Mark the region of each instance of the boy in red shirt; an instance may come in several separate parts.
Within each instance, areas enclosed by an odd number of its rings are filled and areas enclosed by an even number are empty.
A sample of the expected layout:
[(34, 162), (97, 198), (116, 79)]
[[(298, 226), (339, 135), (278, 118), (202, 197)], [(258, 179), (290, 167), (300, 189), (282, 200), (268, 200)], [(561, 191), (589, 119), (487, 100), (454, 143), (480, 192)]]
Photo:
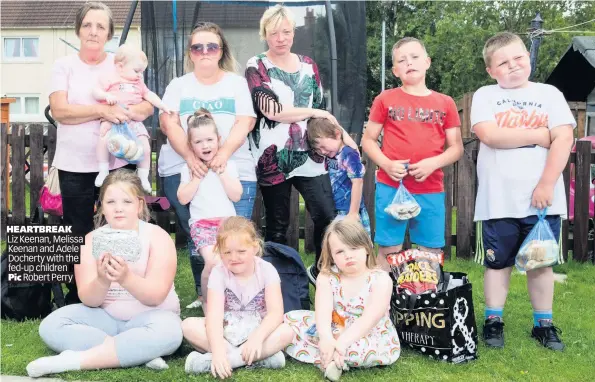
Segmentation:
[[(399, 41), (392, 48), (393, 74), (403, 82), (401, 87), (384, 91), (374, 100), (362, 141), (363, 149), (380, 168), (377, 175), (375, 202), (376, 220), (375, 242), (379, 245), (379, 264), (386, 270), (390, 270), (385, 255), (401, 250), (408, 221), (395, 219), (383, 211), (390, 204), (401, 182), (406, 186), (421, 207), (421, 213), (410, 220), (410, 235), (412, 242), (428, 251), (440, 252), (445, 244), (444, 236), (445, 222), (445, 205), (442, 167), (452, 164), (460, 158), (463, 152), (459, 118), (457, 108), (452, 98), (426, 88), (425, 75), (431, 63), (422, 41), (407, 36)], [(377, 142), (382, 129), (384, 133), (381, 148)], [(444, 150), (445, 141), (448, 147)]]

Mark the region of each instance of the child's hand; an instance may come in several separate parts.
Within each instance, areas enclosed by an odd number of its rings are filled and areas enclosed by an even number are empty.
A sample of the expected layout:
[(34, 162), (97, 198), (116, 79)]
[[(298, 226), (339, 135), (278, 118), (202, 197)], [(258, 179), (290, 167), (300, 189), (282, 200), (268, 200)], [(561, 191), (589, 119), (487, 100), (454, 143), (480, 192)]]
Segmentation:
[(224, 379), (232, 376), (232, 369), (230, 365), (225, 352), (217, 352), (212, 354), (211, 368), (211, 372), (214, 377)]
[(333, 354), (333, 360), (339, 369), (343, 369), (344, 365), (346, 351), (346, 347), (339, 338), (336, 342), (335, 350)]
[(111, 285), (111, 281), (108, 277), (106, 265), (108, 264), (111, 257), (111, 254), (106, 252), (101, 255), (97, 261), (97, 277), (101, 284), (106, 285)]
[(117, 97), (111, 94), (109, 94), (106, 96), (106, 100), (105, 100), (107, 104), (112, 105), (116, 104), (118, 102)]
[(333, 355), (336, 346), (336, 342), (334, 338), (328, 339), (319, 339), (319, 348), (321, 360), (322, 367), (325, 368), (333, 359)]
[(252, 335), (250, 335), (248, 339), (240, 348), (241, 353), (243, 361), (248, 365), (252, 365), (252, 362), (260, 358), (262, 353), (262, 341)]
[(209, 163), (209, 168), (213, 170), (214, 172), (218, 173), (222, 173), (224, 172), (226, 168), (226, 164), (229, 158), (223, 151), (224, 150), (219, 149), (217, 153), (214, 157)]
[(409, 174), (414, 177), (417, 182), (423, 182), (436, 170), (438, 166), (434, 158), (427, 158), (420, 161), (409, 166)]
[(164, 113), (166, 113), (170, 115), (172, 115), (172, 112), (168, 107), (164, 105), (161, 109)]
[(543, 147), (547, 149), (549, 149), (551, 144), (551, 137), (549, 128), (545, 127), (540, 127), (534, 130), (538, 136), (536, 137), (538, 138), (537, 145)]
[(107, 277), (110, 281), (114, 281), (122, 284), (125, 280), (127, 278), (129, 269), (125, 260), (118, 256), (111, 256), (109, 261), (106, 265), (106, 269)]
[(545, 185), (540, 182), (534, 190), (532, 197), (532, 206), (538, 209), (543, 209), (552, 205), (553, 198), (554, 192), (554, 185), (550, 186), (549, 185)]
[(351, 220), (355, 222), (360, 222), (361, 220), (360, 215), (357, 213), (348, 213), (345, 217), (344, 219), (349, 220)]
[(409, 162), (409, 159), (405, 160), (393, 160), (383, 169), (393, 180), (397, 181), (401, 181), (407, 174), (407, 170)]

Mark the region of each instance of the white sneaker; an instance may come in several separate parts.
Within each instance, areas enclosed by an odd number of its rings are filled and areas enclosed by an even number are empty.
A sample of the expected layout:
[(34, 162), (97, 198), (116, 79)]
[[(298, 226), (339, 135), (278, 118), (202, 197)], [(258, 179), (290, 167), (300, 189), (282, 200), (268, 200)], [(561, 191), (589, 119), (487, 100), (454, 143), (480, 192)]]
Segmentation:
[(202, 301), (198, 299), (196, 300), (190, 304), (186, 306), (186, 309), (197, 309), (201, 307), (202, 307)]
[(186, 373), (206, 373), (211, 370), (212, 354), (208, 353), (202, 354), (193, 350), (188, 356), (185, 362), (185, 369)]
[(280, 369), (284, 367), (286, 362), (285, 357), (282, 351), (280, 351), (269, 357), (259, 361), (253, 363), (253, 367), (265, 368), (272, 369)]
[(145, 364), (145, 366), (151, 369), (156, 370), (163, 370), (168, 369), (168, 366), (166, 362), (160, 357), (158, 357)]

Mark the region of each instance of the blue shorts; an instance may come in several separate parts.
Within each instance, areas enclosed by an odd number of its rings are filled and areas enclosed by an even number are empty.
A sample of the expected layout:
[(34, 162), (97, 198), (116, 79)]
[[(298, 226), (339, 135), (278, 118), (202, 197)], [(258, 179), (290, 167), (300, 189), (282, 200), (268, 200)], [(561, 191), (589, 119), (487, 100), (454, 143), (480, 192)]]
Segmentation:
[(234, 202), (234, 206), (237, 216), (242, 216), (251, 221), (253, 209), (255, 201), (257, 182), (255, 181), (248, 181), (240, 180), (243, 190), (242, 195), (240, 201)]
[[(501, 269), (512, 267), (515, 263), (515, 258), (524, 240), (538, 220), (537, 216), (531, 216), (523, 218), (507, 218), (487, 220), (481, 222), (481, 232), (480, 245), (484, 246), (478, 251), (479, 255), (476, 259), (481, 263), (481, 254), (484, 254), (483, 263), (487, 268), (494, 269)], [(546, 221), (548, 222), (557, 241), (559, 241), (560, 233), (561, 219), (559, 215), (546, 216)]]
[(445, 193), (417, 194), (413, 196), (422, 209), (419, 215), (409, 220), (398, 220), (383, 211), (392, 201), (397, 189), (382, 183), (376, 182), (375, 202), (376, 223), (375, 242), (381, 246), (395, 246), (403, 244), (407, 226), (409, 223), (409, 230), (411, 241), (415, 244), (429, 248), (441, 248), (445, 246)]

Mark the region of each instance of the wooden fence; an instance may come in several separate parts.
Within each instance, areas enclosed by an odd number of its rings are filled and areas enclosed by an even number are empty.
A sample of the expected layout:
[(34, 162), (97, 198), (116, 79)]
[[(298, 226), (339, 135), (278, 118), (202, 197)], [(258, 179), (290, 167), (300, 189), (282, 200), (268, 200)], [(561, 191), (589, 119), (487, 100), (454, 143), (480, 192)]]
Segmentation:
[[(28, 126), (29, 134), (23, 124), (13, 124), (10, 132), (3, 123), (1, 130), (0, 150), (3, 154), (10, 147), (10, 162), (12, 167), (10, 188), (12, 192), (10, 210), (8, 206), (8, 164), (2, 161), (2, 204), (1, 215), (2, 237), (4, 237), (6, 224), (26, 224), (34, 212), (43, 184), (43, 164), (45, 159), (51, 165), (55, 152), (56, 130), (51, 124), (47, 129), (47, 135), (43, 135), (43, 126), (34, 124)], [(476, 140), (465, 138), (465, 154), (457, 163), (444, 169), (445, 174), (446, 212), (445, 233), (446, 243), (445, 254), (448, 259), (455, 251), (458, 258), (472, 259), (475, 249), (475, 225), (473, 220), (476, 190), (476, 174), (475, 163), (477, 155), (478, 144)], [(563, 221), (562, 247), (566, 259), (570, 250), (574, 252), (573, 259), (580, 262), (593, 261), (594, 240), (589, 237), (589, 222), (594, 216), (589, 216), (590, 174), (591, 163), (595, 164), (595, 154), (591, 154), (591, 143), (578, 141), (576, 154), (572, 154), (564, 172), (567, 200), (569, 200), (570, 163), (576, 164), (575, 209), (575, 217), (572, 231), (568, 221)], [(303, 237), (306, 251), (313, 251), (313, 224), (306, 210), (300, 207), (300, 198), (295, 188), (291, 195), (290, 224), (287, 235), (288, 244), (297, 249), (299, 245), (299, 239)], [(375, 166), (364, 156), (367, 171), (364, 181), (364, 198), (370, 216), (373, 233), (375, 228), (374, 194), (375, 190)], [(176, 232), (176, 242), (182, 246), (185, 242), (185, 237), (179, 230), (174, 214), (171, 210), (155, 214), (154, 218), (159, 225), (170, 232)], [(264, 209), (261, 195), (258, 190), (254, 209), (253, 218), (258, 227), (265, 228)], [(152, 150), (158, 154), (165, 138), (159, 131), (152, 142)], [(25, 211), (26, 183), (29, 183), (29, 210)], [(163, 195), (161, 181), (157, 176), (156, 183), (156, 195)], [(46, 220), (50, 224), (59, 224), (61, 219), (51, 216)], [(154, 165), (150, 176), (156, 177)], [(457, 218), (452, 218), (454, 211)], [(28, 171), (28, 182), (25, 176)]]

